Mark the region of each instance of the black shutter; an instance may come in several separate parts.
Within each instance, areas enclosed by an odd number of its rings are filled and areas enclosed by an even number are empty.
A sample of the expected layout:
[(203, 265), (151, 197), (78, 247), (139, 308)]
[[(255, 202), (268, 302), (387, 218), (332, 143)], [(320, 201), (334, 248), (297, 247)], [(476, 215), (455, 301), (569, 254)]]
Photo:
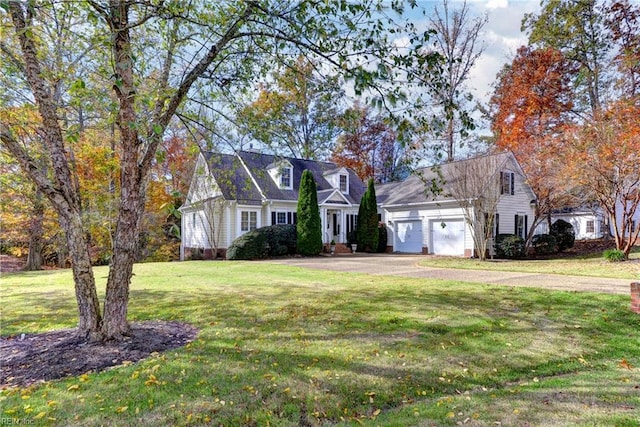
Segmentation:
[(497, 212), (495, 215), (495, 231), (496, 237), (499, 233), (499, 215)]
[(519, 235), (518, 232), (518, 221), (519, 217), (516, 213), (515, 218), (514, 233), (515, 235)]
[(514, 195), (514, 180), (515, 174), (513, 173), (510, 174), (511, 191), (511, 195)]
[(271, 225), (275, 225), (276, 223), (276, 212), (272, 212), (271, 215)]
[(499, 181), (500, 189), (500, 193), (501, 195), (504, 194), (504, 184), (503, 186), (504, 178), (504, 172), (501, 171), (500, 174), (500, 183)]
[(293, 215), (293, 223), (294, 225), (297, 224), (297, 212), (294, 212)]
[(287, 212), (287, 224), (293, 224), (292, 212)]
[(528, 234), (528, 215), (525, 215), (524, 220), (524, 238), (526, 241)]

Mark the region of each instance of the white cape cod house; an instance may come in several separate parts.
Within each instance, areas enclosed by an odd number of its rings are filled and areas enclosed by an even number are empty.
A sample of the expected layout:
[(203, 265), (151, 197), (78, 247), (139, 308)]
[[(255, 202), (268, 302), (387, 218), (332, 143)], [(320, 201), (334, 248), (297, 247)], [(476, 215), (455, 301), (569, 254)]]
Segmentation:
[[(457, 177), (458, 171), (476, 169), (487, 175), (483, 178), (489, 187), (482, 191), (494, 193), (497, 201), (495, 208), (493, 223), (493, 236), (500, 234), (516, 234), (526, 239), (530, 226), (534, 220), (536, 196), (526, 180), (521, 168), (512, 153), (506, 152), (443, 164), (436, 169), (428, 167), (417, 171), (404, 181), (378, 185), (376, 189), (379, 215), (387, 227), (388, 241), (387, 251), (472, 257), (476, 257), (471, 227), (466, 221), (464, 211), (457, 199), (451, 196)], [(435, 178), (436, 182), (445, 177), (445, 182), (439, 184), (442, 191), (435, 196), (427, 192), (428, 183)], [(483, 194), (473, 193), (470, 199), (483, 197)], [(491, 165), (484, 170), (482, 165)]]
[(295, 224), (300, 180), (303, 170), (309, 170), (313, 174), (318, 190), (318, 198), (323, 234), (323, 242), (346, 243), (348, 233), (355, 229), (360, 199), (365, 189), (363, 182), (352, 170), (330, 163), (277, 156), (250, 151), (241, 151), (234, 154), (225, 154), (202, 152), (199, 156), (185, 204), (180, 208), (182, 219), (181, 259), (187, 258), (197, 250), (205, 257), (224, 256), (231, 242), (246, 232), (260, 227), (277, 224)]

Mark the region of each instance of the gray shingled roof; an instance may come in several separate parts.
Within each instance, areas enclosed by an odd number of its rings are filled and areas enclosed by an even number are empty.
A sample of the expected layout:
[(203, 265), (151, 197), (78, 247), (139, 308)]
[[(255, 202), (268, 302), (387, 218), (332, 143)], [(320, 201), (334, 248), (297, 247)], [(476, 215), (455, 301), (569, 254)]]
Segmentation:
[(255, 186), (251, 178), (237, 156), (210, 152), (204, 152), (204, 157), (226, 200), (237, 200), (242, 203), (249, 204), (261, 203), (262, 199), (260, 192)]
[[(443, 181), (442, 177), (451, 175), (455, 166), (465, 162), (472, 162), (482, 157), (477, 157), (439, 165), (419, 169), (405, 180), (401, 182), (395, 182), (376, 185), (376, 197), (378, 204), (389, 206), (431, 202), (436, 201), (448, 201), (453, 200), (449, 195), (449, 183)], [(506, 162), (512, 154), (506, 152), (504, 153), (494, 154), (494, 156), (500, 156), (500, 162)], [(428, 191), (432, 182), (441, 190), (438, 194)]]
[[(322, 162), (285, 157), (278, 157), (273, 155), (254, 152), (241, 151), (234, 155), (205, 153), (205, 158), (213, 175), (227, 200), (236, 200), (247, 203), (262, 202), (262, 193), (269, 200), (296, 201), (298, 198), (298, 190), (303, 170), (310, 170), (313, 175), (317, 185), (319, 194), (333, 189), (322, 174), (331, 171), (336, 171), (340, 169), (336, 164), (328, 162)], [(269, 167), (284, 159), (293, 166), (293, 181), (292, 190), (281, 189), (273, 180), (268, 172)], [(366, 188), (357, 175), (351, 170), (347, 169), (349, 173), (349, 194), (344, 194), (351, 204), (358, 204)]]

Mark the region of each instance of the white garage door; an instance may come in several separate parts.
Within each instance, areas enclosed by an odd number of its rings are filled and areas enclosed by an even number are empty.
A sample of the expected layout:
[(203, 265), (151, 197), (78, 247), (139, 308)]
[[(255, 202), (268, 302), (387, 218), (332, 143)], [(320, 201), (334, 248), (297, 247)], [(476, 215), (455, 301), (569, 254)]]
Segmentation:
[(459, 256), (464, 255), (464, 223), (463, 219), (438, 220), (431, 221), (431, 228), (432, 246), (431, 253), (439, 255), (452, 255)]
[(398, 252), (413, 253), (421, 253), (423, 245), (423, 235), (422, 220), (415, 220), (413, 221), (404, 221), (396, 223), (396, 238), (394, 250)]

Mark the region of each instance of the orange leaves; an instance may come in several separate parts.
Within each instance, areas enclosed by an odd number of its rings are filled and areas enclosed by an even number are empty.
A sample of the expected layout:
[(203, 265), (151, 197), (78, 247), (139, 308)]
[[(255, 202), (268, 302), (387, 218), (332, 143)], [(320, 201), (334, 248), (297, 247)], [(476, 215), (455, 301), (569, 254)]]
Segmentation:
[(497, 145), (502, 148), (506, 148), (516, 152), (521, 148), (542, 142), (564, 124), (566, 114), (572, 108), (570, 82), (571, 68), (560, 52), (552, 49), (533, 50), (528, 47), (521, 47), (511, 66), (501, 72), (496, 90), (490, 102), (494, 113), (492, 128), (497, 137)]
[(563, 192), (566, 182), (556, 176), (558, 170), (562, 169), (558, 157), (563, 150), (562, 133), (570, 123), (568, 118), (572, 107), (572, 92), (570, 82), (572, 68), (559, 51), (552, 49), (535, 50), (528, 47), (521, 47), (511, 65), (501, 72), (496, 90), (490, 102), (493, 112), (492, 129), (496, 136), (496, 145), (500, 148), (512, 151), (521, 165), (531, 186), (539, 199), (540, 215), (552, 210), (562, 203), (556, 195)]
[(630, 370), (633, 369), (633, 365), (631, 365), (624, 357), (619, 364), (620, 367)]
[(346, 112), (343, 118), (343, 126), (346, 132), (339, 137), (337, 145), (332, 155), (331, 160), (340, 166), (348, 167), (354, 170), (361, 179), (366, 182), (369, 178), (373, 178), (375, 182), (386, 182), (392, 180), (397, 166), (400, 160), (399, 156), (400, 152), (395, 133), (379, 118), (371, 117), (369, 109), (356, 104)]

